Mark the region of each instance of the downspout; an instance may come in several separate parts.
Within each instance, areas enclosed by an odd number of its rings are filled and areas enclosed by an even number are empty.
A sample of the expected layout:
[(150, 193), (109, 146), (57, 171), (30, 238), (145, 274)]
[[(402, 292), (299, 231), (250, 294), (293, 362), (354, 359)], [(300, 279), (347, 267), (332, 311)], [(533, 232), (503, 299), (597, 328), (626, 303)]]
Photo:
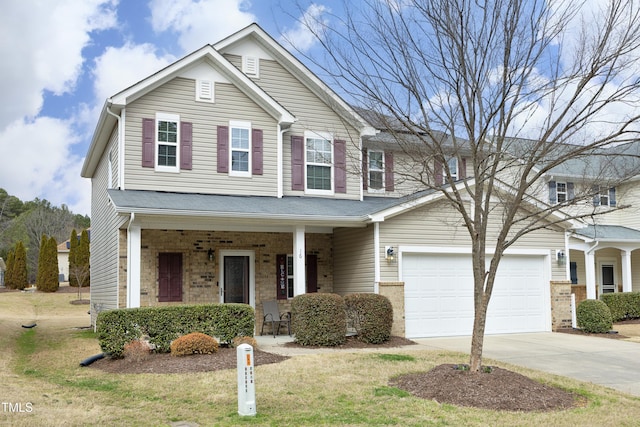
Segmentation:
[[(122, 131), (121, 122), (121, 116), (114, 113), (110, 110), (111, 105), (107, 103), (106, 112), (111, 116), (115, 117), (118, 123), (118, 157), (117, 162), (118, 184), (118, 188), (123, 190), (124, 188), (123, 184), (124, 182), (122, 170), (122, 163), (121, 158), (123, 155)], [(111, 188), (112, 183), (108, 183), (108, 187)]]
[[(135, 219), (135, 213), (131, 211), (130, 216), (129, 224), (127, 226), (127, 296), (126, 294), (127, 307), (130, 307), (130, 299), (129, 290), (131, 286), (131, 279), (132, 281), (131, 274), (132, 270), (131, 265), (132, 260), (130, 255), (131, 253), (130, 231), (132, 225)], [(119, 285), (118, 287), (117, 297), (119, 301)]]
[(282, 198), (284, 193), (283, 186), (283, 153), (284, 149), (283, 144), (283, 137), (284, 133), (289, 131), (291, 127), (287, 128), (282, 128), (282, 126), (279, 122), (277, 133), (277, 198)]

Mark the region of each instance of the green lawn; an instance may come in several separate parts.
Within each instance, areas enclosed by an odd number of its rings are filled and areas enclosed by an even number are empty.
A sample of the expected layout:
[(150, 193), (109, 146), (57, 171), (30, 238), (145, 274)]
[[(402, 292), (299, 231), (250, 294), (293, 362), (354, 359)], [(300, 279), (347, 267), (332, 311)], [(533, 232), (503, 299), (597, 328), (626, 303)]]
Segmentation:
[[(500, 426), (577, 426), (637, 426), (640, 422), (640, 400), (605, 388), (490, 361), (493, 365), (505, 367), (586, 396), (586, 407), (547, 413), (513, 413), (465, 408), (419, 399), (388, 385), (389, 378), (401, 374), (423, 371), (442, 363), (465, 363), (468, 356), (453, 353), (390, 349), (376, 353), (336, 353), (295, 357), (281, 363), (255, 367), (257, 416), (241, 418), (237, 413), (236, 370), (181, 375), (169, 374), (114, 375), (89, 367), (81, 368), (78, 362), (101, 351), (92, 332), (73, 329), (88, 324), (87, 307), (68, 304), (76, 294), (0, 293), (0, 346), (3, 356), (0, 362), (0, 402), (8, 403), (0, 407), (0, 425), (23, 426), (45, 426), (121, 425), (160, 426), (179, 421), (188, 421), (204, 426), (256, 425), (265, 426), (308, 426), (319, 425), (362, 426), (380, 425), (391, 426)], [(19, 326), (36, 320), (38, 327), (28, 330)]]

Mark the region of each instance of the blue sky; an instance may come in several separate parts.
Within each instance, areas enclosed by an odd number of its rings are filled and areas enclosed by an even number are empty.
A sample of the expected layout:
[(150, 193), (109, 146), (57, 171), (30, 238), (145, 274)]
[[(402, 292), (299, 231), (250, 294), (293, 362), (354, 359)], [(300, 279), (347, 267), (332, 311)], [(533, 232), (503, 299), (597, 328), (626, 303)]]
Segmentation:
[(106, 98), (185, 55), (209, 43), (214, 43), (255, 21), (278, 40), (285, 34), (305, 50), (313, 49), (313, 44), (297, 22), (309, 13), (331, 21), (330, 14), (339, 10), (339, 0), (321, 0), (314, 3), (302, 0), (252, 0), (6, 0), (0, 18), (0, 50), (3, 60), (0, 70), (0, 84), (3, 95), (0, 107), (0, 187), (24, 200), (46, 199), (56, 205), (66, 204), (75, 213), (90, 214), (90, 181), (80, 177), (80, 171), (101, 108)]

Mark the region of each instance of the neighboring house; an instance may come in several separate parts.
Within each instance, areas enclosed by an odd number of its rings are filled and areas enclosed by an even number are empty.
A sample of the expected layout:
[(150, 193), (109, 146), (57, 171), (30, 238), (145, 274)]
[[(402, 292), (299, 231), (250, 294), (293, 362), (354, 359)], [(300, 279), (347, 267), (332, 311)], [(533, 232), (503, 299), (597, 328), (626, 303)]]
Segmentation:
[[(261, 301), (277, 299), (283, 311), (294, 296), (308, 292), (373, 292), (388, 295), (394, 307), (394, 333), (414, 337), (470, 334), (474, 315), (469, 235), (439, 191), (406, 195), (414, 190), (397, 177), (402, 155), (365, 112), (353, 109), (255, 23), (216, 44), (207, 45), (106, 100), (81, 175), (92, 180), (91, 309), (93, 323), (99, 310), (180, 303), (242, 302), (257, 308), (256, 319), (262, 319)], [(568, 269), (555, 255), (569, 250), (564, 234), (572, 225), (566, 221), (524, 236), (505, 254), (490, 307), (486, 331), (490, 333), (549, 331), (570, 323)], [(463, 158), (448, 165), (473, 186)]]

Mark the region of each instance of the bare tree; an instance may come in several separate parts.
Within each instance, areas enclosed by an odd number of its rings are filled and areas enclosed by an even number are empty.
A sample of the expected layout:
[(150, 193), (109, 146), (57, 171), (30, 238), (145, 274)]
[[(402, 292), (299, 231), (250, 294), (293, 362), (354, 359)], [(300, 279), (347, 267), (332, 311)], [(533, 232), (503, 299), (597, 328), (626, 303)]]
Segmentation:
[[(474, 282), (474, 318), (470, 363), (472, 372), (481, 370), (486, 315), (498, 267), (506, 249), (527, 234), (563, 220), (599, 214), (573, 208), (598, 194), (589, 183), (576, 190), (575, 197), (553, 204), (537, 198), (546, 175), (570, 164), (585, 168), (585, 181), (619, 184), (637, 173), (637, 149), (633, 143), (638, 138), (640, 83), (637, 77), (640, 66), (640, 9), (634, 0), (611, 0), (598, 2), (530, 0), (364, 0), (358, 11), (350, 3), (344, 15), (314, 20), (307, 16), (302, 22), (323, 46), (324, 58), (307, 58), (324, 73), (332, 77), (341, 95), (366, 111), (404, 155), (404, 165), (396, 164), (396, 172), (418, 189), (440, 191), (457, 212), (471, 239)], [(467, 162), (468, 178), (461, 181), (452, 167), (451, 158)], [(501, 224), (493, 241), (488, 240), (489, 224)], [(616, 174), (610, 173), (615, 162)]]
[[(76, 283), (81, 284), (87, 282), (90, 275), (90, 266), (86, 262), (81, 264), (74, 264), (72, 267), (71, 265), (69, 273), (70, 277), (74, 277), (76, 279)], [(82, 286), (79, 285), (77, 291), (77, 300), (82, 302)]]

